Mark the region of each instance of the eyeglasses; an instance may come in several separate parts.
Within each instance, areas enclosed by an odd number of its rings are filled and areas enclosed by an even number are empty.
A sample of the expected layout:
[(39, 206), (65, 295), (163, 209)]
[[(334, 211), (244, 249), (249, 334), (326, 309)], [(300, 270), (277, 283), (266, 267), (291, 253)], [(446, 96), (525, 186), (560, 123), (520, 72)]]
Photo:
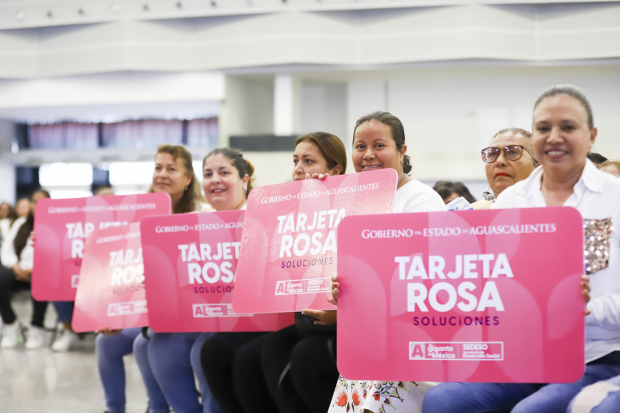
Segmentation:
[(510, 161), (515, 161), (519, 160), (522, 156), (524, 150), (528, 152), (532, 158), (534, 158), (528, 150), (524, 147), (520, 145), (512, 145), (502, 148), (494, 147), (490, 147), (486, 148), (481, 151), (482, 160), (486, 163), (491, 163), (497, 160), (498, 157), (501, 150), (503, 150), (505, 158)]

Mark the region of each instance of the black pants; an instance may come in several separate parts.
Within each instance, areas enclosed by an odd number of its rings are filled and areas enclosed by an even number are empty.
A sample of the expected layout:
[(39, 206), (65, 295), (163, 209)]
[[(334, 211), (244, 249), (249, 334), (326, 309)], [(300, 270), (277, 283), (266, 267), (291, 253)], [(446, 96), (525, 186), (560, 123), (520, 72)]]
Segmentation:
[[(13, 291), (23, 289), (30, 290), (30, 282), (18, 281), (12, 269), (0, 266), (0, 315), (4, 324), (12, 324), (16, 321), (16, 317), (11, 305), (11, 295)], [(32, 299), (33, 309), (31, 325), (34, 326), (43, 328), (45, 313), (48, 303), (34, 300), (34, 298)]]
[(259, 391), (266, 388), (262, 375), (252, 377), (251, 381), (247, 380), (246, 371), (260, 371), (260, 348), (268, 333), (248, 333), (216, 333), (205, 342), (201, 350), (201, 364), (210, 389), (222, 409), (226, 413), (262, 413), (277, 412), (275, 405), (267, 391)]
[(240, 373), (243, 378), (240, 382), (251, 383), (265, 383), (265, 387), (255, 386), (252, 393), (236, 391), (243, 406), (251, 404), (254, 397), (253, 393), (269, 392), (277, 406), (278, 411), (282, 413), (327, 413), (338, 378), (335, 356), (336, 346), (336, 337), (335, 330), (329, 331), (292, 325), (279, 331), (268, 334), (243, 346), (240, 353), (254, 356), (259, 352), (261, 360), (260, 365), (245, 363), (247, 367)]

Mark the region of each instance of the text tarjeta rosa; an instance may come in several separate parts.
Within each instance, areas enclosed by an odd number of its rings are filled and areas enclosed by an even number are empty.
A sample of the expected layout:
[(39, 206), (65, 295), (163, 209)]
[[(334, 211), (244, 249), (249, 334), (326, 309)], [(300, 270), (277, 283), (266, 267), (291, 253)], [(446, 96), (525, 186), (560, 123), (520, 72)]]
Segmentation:
[[(508, 278), (514, 278), (513, 272), (508, 261), (506, 254), (466, 254), (454, 256), (454, 271), (444, 273), (446, 262), (443, 256), (433, 255), (428, 256), (428, 266), (426, 267), (420, 255), (410, 256), (396, 256), (393, 261), (398, 264), (399, 280), (406, 280), (448, 279), (455, 280), (460, 278), (467, 279), (494, 279), (502, 275)], [(452, 310), (456, 305), (462, 312), (484, 311), (488, 308), (493, 308), (498, 311), (504, 311), (504, 306), (495, 282), (486, 280), (478, 299), (473, 293), (477, 288), (472, 281), (463, 281), (456, 288), (451, 283), (442, 281), (435, 284), (429, 289), (421, 282), (412, 282), (407, 284), (407, 312), (429, 312), (427, 304), (434, 310), (440, 312), (446, 312)], [(444, 303), (439, 302), (437, 296), (441, 291), (447, 292), (448, 300)], [(478, 271), (478, 262), (482, 263), (482, 275)]]
[[(309, 252), (313, 255), (324, 254), (329, 251), (336, 253), (337, 251), (335, 229), (339, 223), (345, 216), (345, 209), (334, 209), (330, 210), (315, 211), (310, 224), (308, 220), (308, 215), (304, 213), (293, 214), (278, 216), (278, 234), (282, 234), (279, 258), (292, 256), (291, 252), (298, 257), (304, 256)], [(323, 242), (323, 229), (330, 229)], [(300, 233), (294, 236), (287, 233)], [(305, 233), (310, 231), (315, 231), (311, 234)]]

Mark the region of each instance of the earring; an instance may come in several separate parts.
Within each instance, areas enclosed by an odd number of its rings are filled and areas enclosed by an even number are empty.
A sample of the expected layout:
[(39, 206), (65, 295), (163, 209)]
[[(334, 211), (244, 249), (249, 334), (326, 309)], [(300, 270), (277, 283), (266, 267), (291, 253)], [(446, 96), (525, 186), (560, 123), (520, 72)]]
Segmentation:
[(400, 164), (403, 165), (404, 163), (405, 162), (401, 160)]
[(187, 186), (184, 191), (187, 192), (188, 192), (189, 188), (189, 186)]

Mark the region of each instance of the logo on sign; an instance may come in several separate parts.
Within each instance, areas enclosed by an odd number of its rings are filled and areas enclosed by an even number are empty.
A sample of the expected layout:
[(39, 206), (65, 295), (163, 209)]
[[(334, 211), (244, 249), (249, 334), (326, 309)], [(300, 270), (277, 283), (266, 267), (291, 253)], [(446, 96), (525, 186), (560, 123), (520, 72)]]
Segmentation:
[(253, 316), (253, 314), (238, 314), (234, 312), (231, 303), (226, 303), (222, 304), (193, 304), (193, 318), (218, 317), (246, 317)]
[(147, 312), (146, 300), (142, 300), (140, 301), (136, 301), (117, 303), (112, 303), (108, 305), (108, 309), (107, 314), (108, 317), (115, 316), (119, 316), (139, 314)]
[(484, 360), (497, 361), (503, 360), (503, 342), (409, 342), (409, 360), (471, 360), (480, 361)]
[(71, 284), (72, 288), (77, 288), (79, 283), (79, 275), (73, 275), (71, 278)]
[(303, 294), (309, 293), (330, 292), (331, 290), (331, 278), (324, 278), (322, 279), (304, 279), (298, 280), (278, 281), (276, 284), (276, 288), (275, 295), (280, 295)]
[(426, 348), (425, 343), (410, 342), (410, 349), (409, 347), (410, 355), (410, 360), (417, 359), (425, 359), (426, 352)]

